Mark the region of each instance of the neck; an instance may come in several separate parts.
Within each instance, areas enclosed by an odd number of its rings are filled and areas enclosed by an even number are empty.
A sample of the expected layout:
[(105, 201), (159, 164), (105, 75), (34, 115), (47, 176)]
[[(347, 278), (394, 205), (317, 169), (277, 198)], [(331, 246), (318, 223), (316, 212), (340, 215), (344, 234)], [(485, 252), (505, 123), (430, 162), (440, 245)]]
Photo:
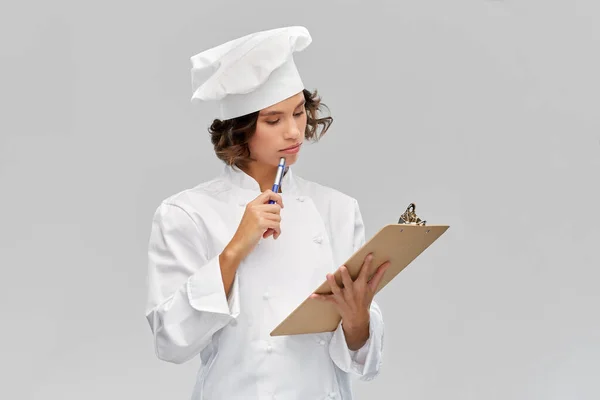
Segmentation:
[(273, 183), (275, 179), (277, 172), (277, 166), (273, 166), (269, 165), (261, 164), (255, 162), (248, 165), (247, 167), (243, 169), (245, 173), (255, 179), (259, 185), (261, 192), (272, 189)]

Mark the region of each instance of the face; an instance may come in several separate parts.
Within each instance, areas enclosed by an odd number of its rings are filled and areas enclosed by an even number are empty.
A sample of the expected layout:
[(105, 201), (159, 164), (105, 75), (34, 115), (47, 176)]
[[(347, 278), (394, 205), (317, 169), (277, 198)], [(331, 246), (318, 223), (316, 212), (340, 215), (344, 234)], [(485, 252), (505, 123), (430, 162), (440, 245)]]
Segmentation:
[(304, 136), (307, 120), (304, 94), (300, 92), (292, 97), (260, 111), (257, 121), (255, 133), (248, 143), (251, 155), (257, 163), (277, 167), (280, 157), (286, 157), (286, 165), (291, 165), (297, 160)]

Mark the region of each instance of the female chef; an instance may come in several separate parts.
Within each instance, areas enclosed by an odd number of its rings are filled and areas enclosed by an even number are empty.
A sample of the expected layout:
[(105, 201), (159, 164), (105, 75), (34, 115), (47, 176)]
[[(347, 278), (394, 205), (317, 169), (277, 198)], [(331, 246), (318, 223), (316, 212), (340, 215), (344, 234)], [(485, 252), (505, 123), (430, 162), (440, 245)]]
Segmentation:
[[(154, 215), (149, 243), (147, 319), (151, 327), (157, 358), (180, 364), (198, 355), (201, 363), (192, 399), (218, 400), (249, 399), (352, 399), (351, 376), (369, 381), (379, 373), (382, 358), (383, 324), (381, 312), (372, 298), (389, 263), (375, 266), (367, 256), (356, 281), (352, 280), (342, 263), (364, 244), (364, 226), (356, 199), (294, 175), (290, 166), (297, 161), (305, 140), (315, 140), (326, 131), (332, 121), (331, 117), (320, 117), (320, 98), (305, 89), (293, 59), (293, 53), (305, 49), (313, 39), (304, 27), (288, 27), (251, 34), (205, 51), (192, 57), (193, 100), (217, 101), (221, 113), (209, 129), (216, 154), (225, 164), (223, 172), (213, 179), (171, 196), (161, 202)], [(329, 281), (332, 294), (312, 296), (322, 301), (333, 303), (343, 318), (335, 332), (271, 337), (269, 332), (325, 280)], [(278, 194), (271, 191), (280, 157), (285, 157), (288, 166)], [(339, 268), (344, 284), (339, 286), (332, 274)]]

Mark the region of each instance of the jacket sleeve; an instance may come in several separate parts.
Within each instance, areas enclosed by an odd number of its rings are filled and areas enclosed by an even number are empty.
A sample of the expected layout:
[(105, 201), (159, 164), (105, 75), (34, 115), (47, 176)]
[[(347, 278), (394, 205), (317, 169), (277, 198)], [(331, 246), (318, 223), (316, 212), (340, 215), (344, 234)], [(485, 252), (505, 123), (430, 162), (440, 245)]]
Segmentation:
[(179, 364), (187, 361), (200, 353), (210, 342), (213, 334), (220, 330), (239, 315), (239, 287), (237, 273), (228, 298), (225, 294), (218, 255), (207, 258), (206, 233), (182, 207), (172, 204), (162, 203), (154, 213), (148, 247), (147, 297), (146, 316), (152, 332), (156, 356), (162, 360)]
[[(362, 380), (368, 381), (373, 379), (379, 374), (382, 362), (384, 334), (384, 325), (381, 311), (375, 300), (372, 300), (370, 308), (370, 315), (369, 338), (363, 347), (357, 351), (353, 351), (348, 348), (343, 331), (341, 322), (338, 326), (332, 337), (329, 347), (330, 354), (335, 364), (343, 371), (357, 376)], [(361, 213), (357, 202), (354, 200), (354, 219), (353, 250), (354, 252), (361, 248), (365, 242), (365, 228)]]

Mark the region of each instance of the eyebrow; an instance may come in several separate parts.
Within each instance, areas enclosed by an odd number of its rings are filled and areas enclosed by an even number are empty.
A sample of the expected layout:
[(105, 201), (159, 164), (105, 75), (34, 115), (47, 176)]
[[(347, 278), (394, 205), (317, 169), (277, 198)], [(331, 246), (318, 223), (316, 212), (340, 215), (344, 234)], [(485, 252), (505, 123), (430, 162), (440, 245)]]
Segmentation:
[[(285, 112), (277, 110), (274, 110), (272, 111), (265, 112), (259, 115), (264, 116), (270, 116), (275, 115), (282, 114)], [(304, 98), (295, 108), (295, 109), (305, 104), (306, 100)]]

